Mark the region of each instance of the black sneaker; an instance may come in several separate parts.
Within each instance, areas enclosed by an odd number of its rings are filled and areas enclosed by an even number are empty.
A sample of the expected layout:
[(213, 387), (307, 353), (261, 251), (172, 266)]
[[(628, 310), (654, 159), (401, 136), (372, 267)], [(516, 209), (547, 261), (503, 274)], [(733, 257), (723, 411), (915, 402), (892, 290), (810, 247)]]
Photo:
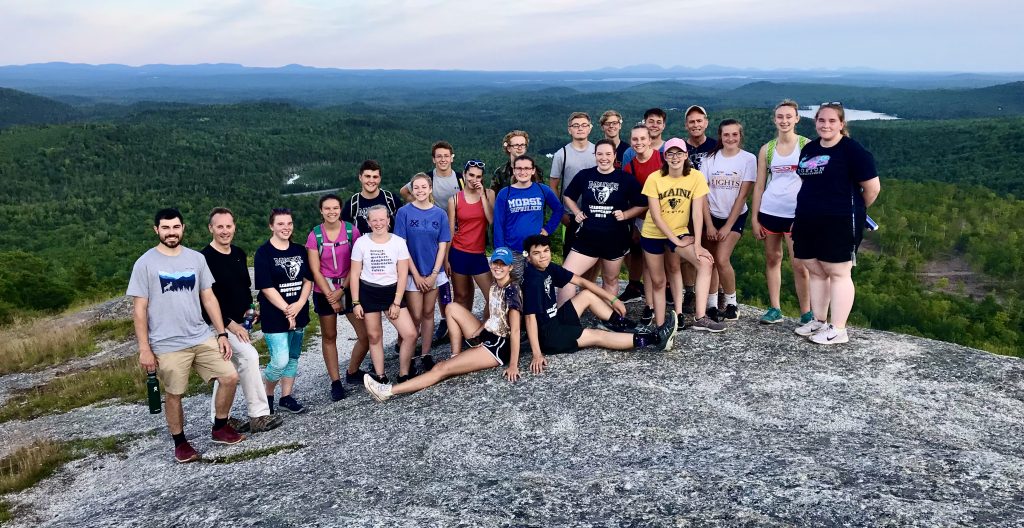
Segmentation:
[(694, 314), (695, 310), (696, 294), (692, 291), (686, 291), (684, 294), (682, 310), (684, 314)]
[(330, 390), (331, 392), (331, 400), (335, 402), (339, 401), (344, 398), (346, 394), (342, 381), (340, 379), (338, 380), (332, 381)]
[(717, 307), (708, 307), (706, 310), (706, 317), (713, 321), (718, 322), (721, 320)]
[(346, 371), (345, 378), (345, 383), (350, 384), (362, 384), (363, 378), (367, 373), (361, 369), (357, 369), (356, 373), (350, 373)]
[(664, 351), (671, 350), (673, 343), (673, 339), (678, 330), (677, 325), (677, 318), (674, 310), (668, 310), (665, 317), (665, 322), (656, 330), (660, 341), (661, 349)]
[(275, 396), (273, 395), (266, 395), (267, 399), (269, 408), (271, 414), (275, 414)]
[(644, 306), (640, 320), (643, 325), (652, 325), (655, 315), (654, 310), (648, 306)]
[(410, 372), (410, 373), (404, 376), (403, 375), (399, 375), (396, 380), (396, 384), (399, 384), (408, 381), (412, 379), (417, 375), (411, 371)]
[(418, 372), (420, 374), (430, 371), (434, 367), (435, 363), (431, 355), (427, 354), (420, 357), (420, 366)]
[(446, 319), (441, 319), (437, 325), (432, 340), (432, 346), (436, 346), (440, 344), (449, 343), (448, 328)]
[(676, 331), (684, 331), (687, 327), (687, 318), (686, 314), (680, 313), (676, 317)]
[(386, 374), (380, 375), (373, 373), (368, 373), (368, 375), (375, 381), (382, 384), (389, 384), (390, 380)]
[(290, 395), (281, 397), (278, 403), (279, 408), (283, 409), (295, 414), (302, 413), (306, 411), (305, 407)]
[(629, 283), (619, 297), (619, 300), (625, 303), (641, 302), (644, 298), (644, 294), (642, 285), (637, 286), (640, 283)]
[(721, 317), (722, 320), (734, 321), (738, 320), (738, 313), (737, 306), (729, 303), (726, 307), (724, 312)]
[(637, 323), (631, 320), (621, 316), (614, 312), (608, 321), (598, 321), (598, 328), (612, 332), (635, 333), (637, 330)]

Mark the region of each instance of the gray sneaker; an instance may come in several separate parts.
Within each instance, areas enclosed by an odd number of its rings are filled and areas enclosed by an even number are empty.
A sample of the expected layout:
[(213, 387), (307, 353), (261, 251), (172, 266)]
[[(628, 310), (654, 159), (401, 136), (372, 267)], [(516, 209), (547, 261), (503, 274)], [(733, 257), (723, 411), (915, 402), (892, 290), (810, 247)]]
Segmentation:
[(281, 426), (285, 420), (279, 415), (275, 414), (251, 418), (251, 419), (248, 425), (248, 431), (252, 433), (256, 433), (269, 431)]
[(366, 389), (375, 400), (379, 402), (384, 402), (392, 396), (391, 390), (393, 385), (376, 382), (368, 373), (364, 378), (363, 382)]
[(814, 319), (794, 329), (794, 331), (797, 335), (808, 337), (815, 334), (822, 329), (826, 327), (826, 323)]
[(690, 327), (692, 330), (705, 331), (716, 333), (724, 331), (727, 327), (722, 323), (710, 319), (707, 315), (698, 319), (696, 319)]
[(660, 343), (662, 351), (667, 351), (671, 349), (673, 344), (673, 339), (677, 332), (677, 319), (675, 311), (671, 309), (666, 311), (664, 323), (656, 329), (661, 343)]

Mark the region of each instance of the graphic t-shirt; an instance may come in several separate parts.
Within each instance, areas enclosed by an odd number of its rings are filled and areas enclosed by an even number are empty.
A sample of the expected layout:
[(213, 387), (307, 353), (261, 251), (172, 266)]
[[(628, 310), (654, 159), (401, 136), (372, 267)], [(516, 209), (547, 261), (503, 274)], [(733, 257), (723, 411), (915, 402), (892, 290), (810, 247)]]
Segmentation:
[(508, 320), (508, 313), (511, 309), (522, 312), (522, 296), (520, 287), (513, 279), (504, 288), (495, 282), (491, 286), (488, 293), (489, 317), (483, 326), (486, 330), (498, 336), (507, 337), (510, 331)]
[[(708, 181), (709, 190), (708, 201), (712, 216), (719, 219), (727, 219), (739, 195), (742, 182), (756, 182), (757, 159), (755, 155), (749, 152), (742, 150), (732, 157), (725, 156), (723, 150), (703, 160), (701, 172), (705, 174)], [(740, 214), (749, 210), (745, 202)]]
[(634, 156), (623, 168), (624, 171), (634, 176), (642, 187), (646, 182), (647, 177), (652, 173), (660, 170), (663, 162), (661, 151), (655, 150), (646, 162), (641, 162)]
[(608, 174), (601, 174), (596, 167), (580, 171), (563, 195), (575, 201), (587, 217), (581, 224), (581, 232), (600, 236), (605, 235), (611, 237), (629, 236), (629, 221), (618, 221), (612, 213), (616, 210), (625, 211), (636, 206), (647, 206), (646, 198), (641, 192), (641, 188), (635, 177), (615, 168)]
[[(460, 180), (462, 179), (462, 174), (454, 170), (450, 176), (440, 176), (435, 173), (436, 168), (426, 172), (427, 175), (432, 177), (432, 193), (435, 203), (440, 204), (447, 204), (448, 200), (458, 192), (461, 188)], [(411, 192), (412, 188), (412, 181), (403, 186)]]
[[(212, 288), (219, 305), (224, 325), (228, 324), (229, 320), (241, 324), (252, 300), (250, 275), (248, 270), (246, 253), (240, 248), (231, 244), (229, 254), (223, 254), (210, 245), (206, 245), (201, 251), (215, 281)], [(203, 317), (207, 324), (211, 322), (204, 308)]]
[[(689, 227), (691, 219), (691, 206), (694, 199), (707, 195), (709, 191), (706, 179), (699, 170), (691, 170), (689, 175), (680, 177), (662, 176), (659, 171), (648, 176), (642, 192), (650, 199), (657, 200), (660, 206), (662, 217), (675, 236), (690, 234)], [(650, 209), (646, 216), (641, 233), (644, 238), (663, 239), (667, 238), (655, 224)]]
[[(287, 303), (292, 305), (300, 298), (304, 280), (312, 281), (312, 275), (307, 262), (306, 248), (290, 241), (287, 250), (276, 249), (269, 240), (254, 253), (254, 269), (255, 287), (259, 290), (274, 288)], [(284, 313), (272, 304), (261, 290), (257, 296), (260, 307), (261, 325), (264, 333), (280, 333), (289, 331), (289, 325)], [(308, 303), (298, 311), (295, 329), (304, 328), (309, 322)]]
[(203, 255), (193, 250), (182, 247), (180, 254), (172, 257), (162, 254), (155, 248), (151, 248), (135, 262), (126, 295), (148, 299), (147, 318), (150, 348), (156, 355), (182, 350), (199, 344), (214, 336), (209, 327), (203, 320), (199, 293), (213, 286), (214, 280)]
[[(526, 237), (539, 233), (543, 227), (550, 235), (558, 227), (563, 211), (562, 203), (548, 185), (532, 183), (529, 188), (521, 188), (510, 186), (503, 189), (496, 195), (494, 215), (494, 247), (508, 247), (514, 251), (522, 251), (522, 244)], [(545, 224), (544, 207), (551, 209), (551, 215)]]
[[(330, 279), (341, 279), (348, 276), (351, 263), (351, 245), (348, 239), (348, 235), (344, 224), (341, 225), (340, 231), (336, 239), (330, 239), (325, 226), (321, 224), (322, 242), (322, 248), (318, 249), (315, 232), (311, 231), (307, 238), (305, 248), (320, 251), (320, 273), (331, 283)], [(352, 241), (356, 240), (361, 234), (357, 226), (352, 225)], [(313, 292), (323, 293), (314, 281)]]
[(827, 148), (821, 146), (820, 139), (813, 140), (802, 149), (797, 169), (797, 173), (803, 182), (797, 197), (796, 215), (821, 216), (848, 215), (865, 212), (865, 206), (859, 184), (877, 176), (873, 156), (858, 143), (847, 137), (843, 137), (836, 145)]
[(421, 276), (430, 275), (435, 267), (440, 242), (451, 242), (451, 235), (448, 217), (445, 211), (434, 205), (427, 209), (421, 209), (411, 203), (400, 207), (396, 217), (396, 223), (395, 234), (405, 240), (412, 260)]
[(376, 205), (382, 205), (387, 208), (389, 219), (389, 231), (393, 232), (394, 226), (394, 217), (397, 210), (397, 203), (393, 195), (388, 191), (380, 190), (375, 198), (366, 198), (360, 193), (354, 194), (343, 206), (341, 215), (342, 219), (356, 225), (360, 233), (370, 233), (371, 230), (367, 220), (367, 214), (370, 208)]
[(691, 138), (687, 138), (687, 155), (693, 167), (703, 172), (703, 161), (717, 145), (719, 143), (714, 138), (706, 137), (705, 141), (699, 146), (692, 146), (688, 140)]
[(569, 271), (554, 263), (550, 263), (544, 271), (539, 270), (528, 262), (525, 267), (522, 286), (524, 314), (536, 314), (539, 327), (556, 317), (558, 309), (556, 294), (556, 288), (561, 288), (570, 283), (574, 275)]
[(365, 282), (381, 286), (388, 286), (396, 284), (398, 280), (397, 263), (401, 260), (408, 260), (410, 256), (406, 241), (399, 236), (391, 234), (387, 242), (381, 243), (374, 242), (370, 235), (359, 238), (354, 245), (352, 251), (352, 261), (362, 262), (362, 269), (359, 279)]
[(771, 163), (768, 168), (769, 178), (761, 198), (760, 211), (766, 214), (783, 218), (794, 218), (796, 207), (796, 199), (803, 182), (796, 173), (801, 151), (799, 144), (800, 138), (789, 155), (779, 154), (776, 143), (771, 154)]
[(552, 159), (551, 174), (550, 178), (560, 178), (560, 188), (564, 191), (570, 184), (578, 172), (587, 168), (596, 167), (595, 144), (588, 141), (585, 147), (582, 151), (576, 150), (571, 143), (556, 151)]

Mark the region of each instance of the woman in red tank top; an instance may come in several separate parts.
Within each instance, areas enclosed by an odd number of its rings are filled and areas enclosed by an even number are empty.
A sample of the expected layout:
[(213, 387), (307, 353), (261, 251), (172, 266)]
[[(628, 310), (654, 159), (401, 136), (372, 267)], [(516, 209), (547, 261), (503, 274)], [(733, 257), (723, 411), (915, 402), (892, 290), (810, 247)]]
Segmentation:
[[(492, 281), (489, 264), (486, 256), (487, 232), (493, 221), (494, 191), (483, 187), (484, 161), (468, 160), (464, 169), (465, 188), (449, 199), (447, 206), (450, 225), (453, 236), (452, 243), (449, 247), (446, 263), (447, 271), (452, 283), (454, 302), (472, 311), (474, 294), (473, 281), (477, 285), (486, 300)], [(488, 307), (485, 301), (484, 310), (484, 320), (488, 318)]]

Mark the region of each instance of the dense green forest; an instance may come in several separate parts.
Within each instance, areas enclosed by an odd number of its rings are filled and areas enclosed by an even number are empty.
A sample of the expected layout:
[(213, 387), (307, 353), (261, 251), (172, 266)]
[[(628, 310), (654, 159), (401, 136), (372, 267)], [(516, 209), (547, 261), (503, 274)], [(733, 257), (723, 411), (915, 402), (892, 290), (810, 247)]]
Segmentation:
[[(220, 106), (141, 105), (114, 117), (77, 124), (16, 127), (0, 130), (0, 249), (0, 320), (21, 309), (53, 310), (72, 302), (122, 291), (135, 258), (154, 243), (150, 217), (158, 207), (179, 206), (187, 218), (186, 243), (195, 247), (207, 243), (206, 214), (215, 205), (228, 205), (239, 215), (238, 243), (251, 252), (268, 235), (265, 215), (275, 206), (293, 207), (299, 234), (316, 223), (315, 196), (285, 196), (281, 193), (339, 187), (350, 193), (356, 189), (355, 170), (364, 158), (382, 161), (385, 186), (394, 190), (416, 172), (430, 168), (430, 143), (443, 138), (455, 145), (456, 159), (482, 158), (491, 166), (504, 161), (499, 142), (506, 131), (517, 127), (531, 132), (530, 153), (550, 153), (566, 142), (565, 119), (572, 110), (585, 110), (596, 116), (609, 107), (623, 112), (627, 124), (639, 119), (645, 107), (683, 108), (688, 98), (657, 83), (631, 91), (586, 94), (566, 89), (484, 95), (471, 101), (382, 107), (358, 103), (324, 109), (308, 109), (281, 103), (258, 103)], [(1011, 172), (1023, 160), (1024, 118), (869, 122), (852, 122), (853, 135), (876, 155), (884, 189), (871, 214), (884, 226), (871, 239), (855, 273), (859, 292), (853, 320), (860, 324), (953, 341), (1004, 353), (1019, 353), (1024, 347), (1024, 317), (1019, 276), (1024, 230), (1016, 220), (1024, 211), (1019, 197), (1023, 179)], [(978, 298), (928, 290), (916, 275), (927, 261), (961, 255), (998, 285)], [(734, 257), (742, 302), (764, 304), (763, 251), (752, 237), (744, 237)], [(748, 150), (754, 151), (773, 134), (769, 109), (712, 109), (712, 122), (731, 116), (744, 122)], [(670, 112), (667, 135), (684, 135), (679, 109)], [(809, 120), (800, 121), (802, 134), (814, 135)], [(792, 314), (793, 301), (787, 278), (785, 301)], [(301, 176), (294, 184), (284, 185), (293, 173)], [(539, 156), (546, 173), (549, 161)]]

